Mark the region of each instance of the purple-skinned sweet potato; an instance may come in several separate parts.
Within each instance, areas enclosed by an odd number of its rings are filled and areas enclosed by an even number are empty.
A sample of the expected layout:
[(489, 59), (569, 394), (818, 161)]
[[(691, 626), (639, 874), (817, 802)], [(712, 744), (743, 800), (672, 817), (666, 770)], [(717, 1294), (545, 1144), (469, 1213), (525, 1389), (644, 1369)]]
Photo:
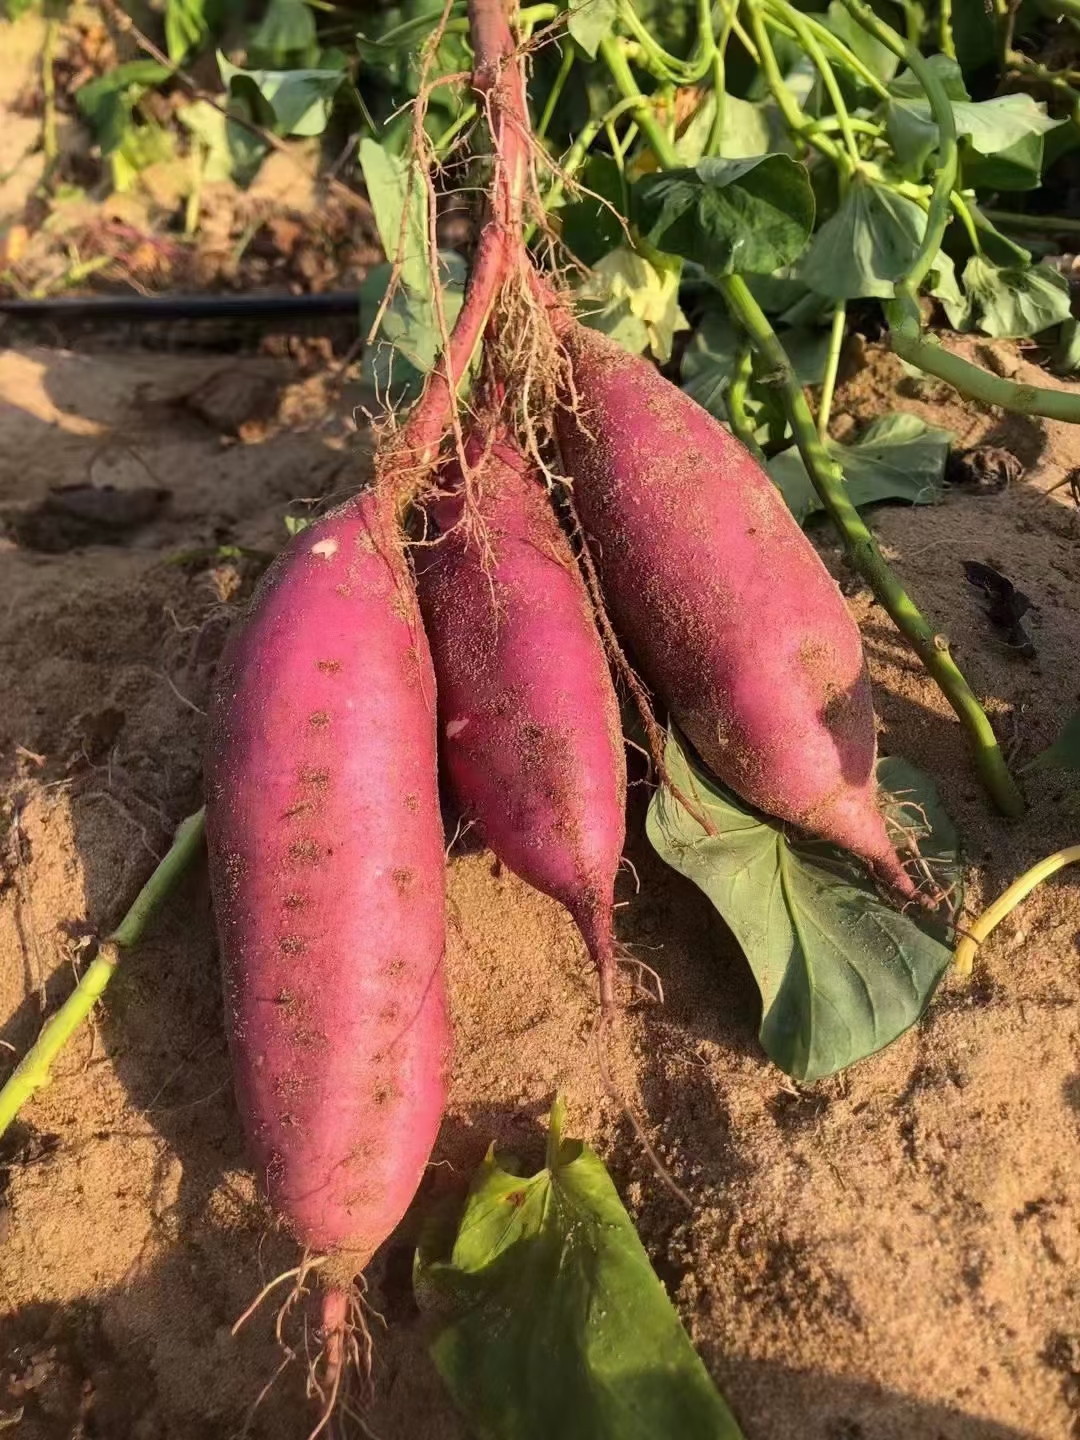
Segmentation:
[(444, 983), (444, 852), (437, 786), (434, 677), (411, 578), (393, 514), (363, 493), (300, 532), (265, 577), (247, 617), (226, 648), (212, 702), (207, 763), (207, 826), (213, 898), (221, 944), (226, 1018), (238, 1102), (257, 1176), (273, 1206), (302, 1244), (325, 1253), (330, 1327), (344, 1323), (343, 1292), (404, 1214), (423, 1175), (443, 1112), (448, 1029)]
[(600, 573), (606, 607), (652, 686), (708, 767), (751, 805), (857, 854), (891, 889), (911, 899), (916, 889), (900, 863), (877, 805), (875, 784), (876, 726), (859, 631), (836, 585), (761, 466), (725, 428), (642, 358), (629, 355), (615, 342), (563, 315), (555, 320), (573, 371), (575, 398), (557, 417), (559, 443), (577, 509)]
[(625, 836), (626, 769), (618, 705), (586, 587), (541, 483), (518, 450), (497, 442), (483, 460), (474, 440), (469, 459), (479, 465), (473, 480), (471, 528), (464, 523), (464, 492), (456, 463), (443, 472), (444, 495), (428, 509), (443, 535), (418, 553), (417, 587), (430, 641), (438, 688), (441, 753), (456, 800), (498, 858), (531, 885), (561, 902), (575, 919), (599, 973), (602, 1005), (611, 1007), (613, 980), (612, 917), (614, 884)]

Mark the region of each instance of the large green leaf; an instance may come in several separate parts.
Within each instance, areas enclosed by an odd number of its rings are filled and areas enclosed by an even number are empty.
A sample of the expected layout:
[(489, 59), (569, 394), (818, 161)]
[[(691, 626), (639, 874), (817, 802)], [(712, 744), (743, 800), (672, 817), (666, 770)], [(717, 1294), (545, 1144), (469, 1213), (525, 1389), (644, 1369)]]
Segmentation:
[(944, 250), (939, 250), (928, 276), (928, 293), (941, 301), (949, 322), (955, 329), (962, 330), (968, 328), (971, 311), (970, 298), (962, 291), (957, 277), (953, 260)]
[[(940, 499), (946, 460), (953, 437), (949, 431), (934, 429), (912, 414), (896, 413), (879, 417), (866, 428), (858, 440), (850, 445), (829, 441), (829, 451), (842, 467), (850, 498), (856, 507), (898, 499), (913, 504), (931, 504)], [(812, 514), (823, 509), (796, 446), (769, 460), (768, 471), (800, 525)]]
[(972, 302), (975, 325), (989, 335), (1000, 338), (1016, 338), (1034, 336), (1054, 325), (1060, 324), (1071, 317), (1071, 299), (1067, 281), (1059, 272), (1045, 265), (1000, 267), (975, 254), (968, 261), (963, 274), (963, 284)]
[(908, 272), (918, 250), (926, 224), (925, 214), (915, 203), (885, 185), (864, 181), (855, 181), (835, 214), (818, 230), (799, 270), (800, 278), (814, 291), (836, 300), (867, 297), (892, 298), (895, 283)]
[(595, 58), (599, 45), (611, 32), (618, 10), (617, 0), (571, 0), (567, 27), (571, 36), (590, 58)]
[(689, 1341), (599, 1157), (583, 1142), (561, 1140), (562, 1108), (557, 1100), (551, 1116), (546, 1168), (529, 1178), (513, 1162), (490, 1151), (475, 1176), (455, 1234), (432, 1225), (423, 1237), (413, 1272), (417, 1301), (440, 1325), (431, 1349), (435, 1365), (474, 1433), (486, 1440), (740, 1440), (740, 1430)]
[(786, 155), (772, 154), (736, 160), (713, 158), (701, 160), (695, 166), (649, 174), (635, 183), (632, 192), (634, 216), (644, 235), (659, 249), (692, 261), (714, 274), (768, 273), (793, 261), (802, 251), (814, 224), (814, 199), (805, 167)]
[(247, 104), (257, 121), (281, 136), (311, 137), (322, 134), (326, 128), (335, 96), (346, 77), (344, 68), (322, 69), (313, 68), (292, 70), (244, 69), (234, 65), (219, 51), (218, 65), (229, 94)]
[[(880, 898), (861, 867), (837, 850), (790, 837), (779, 823), (750, 810), (692, 764), (673, 734), (664, 757), (671, 780), (706, 812), (718, 834), (710, 837), (664, 785), (654, 793), (647, 817), (647, 836), (662, 859), (705, 891), (742, 947), (762, 995), (761, 1043), (773, 1062), (795, 1079), (809, 1083), (882, 1049), (919, 1018), (951, 960), (951, 950), (928, 916), (892, 908)], [(878, 782), (891, 796), (889, 807), (909, 833), (918, 836), (922, 854), (944, 887), (959, 883), (955, 833), (928, 778), (900, 759), (879, 761)]]

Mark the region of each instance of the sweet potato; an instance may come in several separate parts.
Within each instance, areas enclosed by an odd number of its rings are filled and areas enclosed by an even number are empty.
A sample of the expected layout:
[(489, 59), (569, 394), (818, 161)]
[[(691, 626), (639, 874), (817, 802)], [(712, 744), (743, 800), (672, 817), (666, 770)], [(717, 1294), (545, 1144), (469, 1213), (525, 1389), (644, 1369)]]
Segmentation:
[(475, 441), (469, 455), (478, 465), (470, 528), (466, 528), (460, 470), (454, 464), (442, 476), (448, 494), (431, 508), (443, 537), (419, 553), (417, 587), (431, 645), (438, 687), (441, 746), (446, 771), (455, 796), (497, 857), (533, 886), (560, 901), (573, 915), (599, 972), (602, 1004), (612, 1005), (612, 915), (614, 883), (624, 841), (626, 769), (618, 706), (586, 588), (541, 483), (517, 450), (498, 442), (482, 461)]
[[(442, 964), (444, 943), (444, 851), (437, 788), (434, 678), (410, 575), (393, 516), (368, 493), (341, 506), (296, 536), (263, 581), (246, 621), (227, 645), (212, 703), (206, 777), (212, 891), (221, 944), (226, 1017), (238, 1103), (256, 1171), (269, 1199), (302, 1244), (329, 1254), (322, 1275), (345, 1288), (401, 1218), (421, 1179), (442, 1116), (448, 1033)], [(347, 1308), (332, 1287), (325, 1313), (340, 1320)]]
[(647, 678), (708, 767), (748, 803), (859, 855), (883, 881), (908, 898), (916, 893), (890, 842), (875, 795), (876, 729), (860, 634), (837, 587), (765, 472), (726, 429), (643, 359), (629, 355), (613, 341), (565, 316), (556, 321), (573, 370), (576, 398), (556, 417), (559, 441), (577, 507), (600, 573), (606, 605)]

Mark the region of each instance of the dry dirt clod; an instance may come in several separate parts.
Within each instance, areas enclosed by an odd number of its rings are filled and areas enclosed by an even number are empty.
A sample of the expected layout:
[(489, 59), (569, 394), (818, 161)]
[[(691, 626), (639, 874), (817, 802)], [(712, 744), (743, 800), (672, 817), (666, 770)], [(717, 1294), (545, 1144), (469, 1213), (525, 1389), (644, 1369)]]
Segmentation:
[(999, 446), (981, 445), (950, 453), (946, 468), (945, 478), (948, 484), (960, 486), (976, 494), (996, 494), (1022, 480), (1025, 472), (1023, 462), (1012, 452)]

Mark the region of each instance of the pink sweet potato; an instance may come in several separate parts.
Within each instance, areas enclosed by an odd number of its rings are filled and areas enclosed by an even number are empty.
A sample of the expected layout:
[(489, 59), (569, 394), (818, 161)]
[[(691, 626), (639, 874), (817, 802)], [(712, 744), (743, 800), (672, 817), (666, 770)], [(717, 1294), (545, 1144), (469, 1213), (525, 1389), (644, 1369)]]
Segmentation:
[(606, 604), (652, 686), (712, 772), (752, 805), (857, 854), (895, 891), (910, 898), (915, 892), (894, 851), (876, 802), (874, 713), (859, 632), (835, 583), (763, 470), (725, 428), (643, 359), (630, 356), (611, 340), (564, 317), (557, 323), (573, 369), (578, 411), (566, 409), (557, 418), (560, 445), (580, 516), (600, 573)]
[[(431, 644), (438, 687), (441, 746), (446, 772), (457, 800), (497, 857), (533, 886), (560, 901), (573, 915), (599, 972), (604, 1008), (612, 1005), (612, 915), (614, 883), (624, 841), (626, 772), (618, 706), (586, 588), (540, 481), (518, 451), (499, 443), (479, 465), (471, 537), (462, 521), (464, 501), (456, 464), (442, 478), (449, 493), (431, 508), (443, 537), (419, 553), (417, 586)], [(477, 461), (481, 449), (474, 443), (470, 460)]]
[[(418, 1187), (443, 1114), (448, 1032), (442, 965), (444, 941), (444, 853), (437, 789), (434, 679), (411, 579), (392, 514), (365, 493), (298, 534), (265, 578), (246, 621), (227, 647), (212, 704), (206, 778), (212, 889), (222, 951), (226, 1016), (238, 1102), (259, 1181), (299, 1241), (330, 1256), (321, 1274), (344, 1289), (398, 1222)], [(324, 1313), (341, 1324), (348, 1307), (332, 1288)]]

